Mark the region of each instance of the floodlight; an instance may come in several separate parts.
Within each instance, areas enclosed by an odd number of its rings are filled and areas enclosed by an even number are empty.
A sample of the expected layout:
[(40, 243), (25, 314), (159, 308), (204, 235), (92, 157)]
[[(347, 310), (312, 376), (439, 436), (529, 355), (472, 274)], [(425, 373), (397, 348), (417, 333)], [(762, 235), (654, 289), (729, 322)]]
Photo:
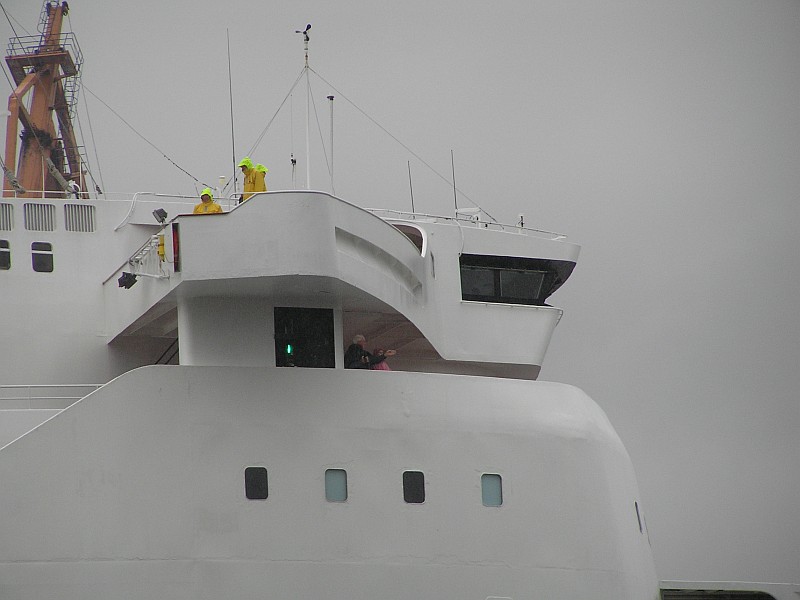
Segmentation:
[(118, 286), (126, 289), (130, 289), (137, 281), (137, 275), (127, 272), (123, 272), (118, 281)]
[(168, 214), (163, 208), (159, 208), (154, 210), (152, 214), (158, 222), (163, 224), (166, 221)]

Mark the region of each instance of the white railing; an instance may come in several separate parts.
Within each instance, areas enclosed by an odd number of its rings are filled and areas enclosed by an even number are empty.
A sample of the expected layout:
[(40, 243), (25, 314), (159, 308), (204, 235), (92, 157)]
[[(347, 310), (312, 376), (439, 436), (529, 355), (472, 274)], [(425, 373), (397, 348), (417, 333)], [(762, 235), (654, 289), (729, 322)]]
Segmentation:
[(412, 222), (416, 220), (422, 221), (449, 222), (461, 225), (465, 224), (490, 230), (509, 231), (538, 236), (554, 240), (564, 240), (568, 236), (556, 232), (526, 227), (520, 224), (511, 225), (483, 219), (485, 214), (478, 210), (470, 209), (459, 209), (456, 217), (418, 213), (379, 208), (366, 208), (366, 210), (384, 219), (404, 220)]
[(103, 385), (104, 384), (51, 384), (23, 385), (0, 385), (0, 410), (21, 409), (64, 408), (79, 400)]

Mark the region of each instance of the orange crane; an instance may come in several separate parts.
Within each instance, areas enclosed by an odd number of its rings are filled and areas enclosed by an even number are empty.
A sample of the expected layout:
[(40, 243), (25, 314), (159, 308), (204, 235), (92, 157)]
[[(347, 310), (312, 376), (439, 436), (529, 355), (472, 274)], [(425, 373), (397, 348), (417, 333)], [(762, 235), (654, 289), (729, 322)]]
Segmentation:
[[(15, 37), (10, 40), (8, 54), (5, 59), (16, 86), (8, 101), (8, 122), (6, 135), (3, 196), (65, 198), (70, 195), (88, 198), (85, 177), (86, 172), (72, 125), (72, 113), (77, 97), (81, 59), (80, 50), (72, 33), (62, 33), (63, 19), (70, 9), (66, 1), (45, 1), (40, 22), (40, 36)], [(25, 101), (30, 94), (28, 109)], [(18, 153), (17, 140), (21, 141)], [(18, 127), (22, 123), (21, 135)]]

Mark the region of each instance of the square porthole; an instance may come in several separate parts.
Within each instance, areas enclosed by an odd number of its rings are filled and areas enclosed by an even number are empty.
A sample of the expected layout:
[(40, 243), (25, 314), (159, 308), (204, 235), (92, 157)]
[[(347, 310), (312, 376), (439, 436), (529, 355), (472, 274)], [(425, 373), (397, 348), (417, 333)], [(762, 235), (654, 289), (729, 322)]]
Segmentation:
[(35, 272), (53, 272), (53, 251), (52, 244), (45, 242), (33, 242), (31, 245), (32, 267)]
[(268, 480), (267, 469), (263, 467), (247, 467), (245, 470), (245, 488), (246, 498), (252, 500), (264, 500), (268, 498)]
[(425, 494), (424, 473), (417, 471), (407, 471), (403, 473), (403, 487), (404, 501), (407, 503), (424, 503), (425, 499)]
[(332, 502), (346, 502), (348, 497), (347, 482), (347, 472), (342, 469), (327, 469), (325, 472), (325, 496), (327, 501)]
[(11, 253), (9, 241), (0, 239), (0, 270), (9, 270), (11, 266)]
[(495, 507), (503, 505), (502, 477), (499, 474), (483, 474), (481, 478), (482, 504), (488, 507)]

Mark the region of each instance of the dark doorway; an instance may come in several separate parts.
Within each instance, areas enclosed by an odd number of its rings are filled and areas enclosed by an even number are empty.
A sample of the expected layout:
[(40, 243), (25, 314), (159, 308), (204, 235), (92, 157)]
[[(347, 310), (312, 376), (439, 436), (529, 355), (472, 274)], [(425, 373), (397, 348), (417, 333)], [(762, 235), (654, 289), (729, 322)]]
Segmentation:
[(302, 367), (335, 368), (335, 360), (333, 309), (305, 308), (274, 307), (276, 367)]

